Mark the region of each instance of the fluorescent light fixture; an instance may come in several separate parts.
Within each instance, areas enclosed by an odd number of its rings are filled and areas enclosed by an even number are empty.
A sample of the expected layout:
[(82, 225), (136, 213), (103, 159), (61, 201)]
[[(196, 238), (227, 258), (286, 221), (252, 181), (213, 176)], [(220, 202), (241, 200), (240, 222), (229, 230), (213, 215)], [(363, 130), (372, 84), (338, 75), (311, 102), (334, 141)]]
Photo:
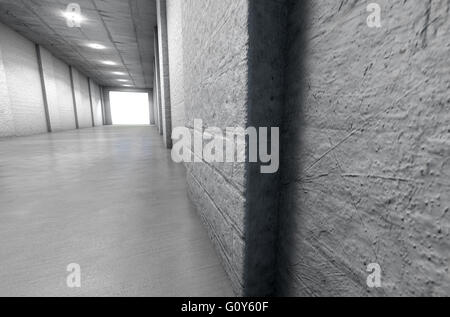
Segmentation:
[(108, 61), (108, 60), (106, 61), (102, 61), (102, 64), (106, 65), (113, 66), (117, 65), (117, 63), (113, 61)]
[(122, 72), (112, 72), (112, 74), (122, 76), (128, 75), (126, 73)]
[(125, 79), (119, 79), (116, 81), (123, 82), (129, 82), (129, 80)]
[(81, 22), (84, 21), (84, 17), (78, 12), (74, 11), (66, 11), (61, 14), (66, 18), (69, 28), (70, 27), (80, 27)]
[(96, 43), (91, 43), (87, 44), (88, 47), (93, 49), (100, 50), (106, 49), (106, 46)]

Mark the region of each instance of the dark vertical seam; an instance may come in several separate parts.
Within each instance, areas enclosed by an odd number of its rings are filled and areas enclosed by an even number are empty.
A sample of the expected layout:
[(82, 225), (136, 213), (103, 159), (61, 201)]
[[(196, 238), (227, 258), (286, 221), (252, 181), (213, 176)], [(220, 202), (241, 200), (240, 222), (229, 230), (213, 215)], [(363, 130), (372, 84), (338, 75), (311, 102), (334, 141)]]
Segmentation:
[(47, 131), (51, 134), (52, 130), (49, 111), (48, 105), (47, 90), (46, 88), (44, 74), (42, 61), (41, 50), (40, 46), (37, 43), (35, 46), (36, 50), (37, 58), (39, 69), (41, 84), (41, 85), (44, 107), (45, 114), (47, 127)]

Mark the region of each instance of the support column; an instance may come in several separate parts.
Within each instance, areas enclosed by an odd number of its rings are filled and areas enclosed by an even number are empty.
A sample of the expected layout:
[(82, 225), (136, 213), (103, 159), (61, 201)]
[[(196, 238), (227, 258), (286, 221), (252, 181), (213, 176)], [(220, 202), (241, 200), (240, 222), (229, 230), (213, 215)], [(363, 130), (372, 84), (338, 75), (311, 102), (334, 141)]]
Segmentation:
[(155, 75), (155, 86), (156, 98), (156, 102), (155, 107), (156, 105), (157, 121), (158, 129), (161, 135), (163, 135), (162, 112), (161, 103), (162, 105), (160, 90), (161, 92), (160, 85), (160, 71), (159, 54), (158, 33), (157, 28), (155, 28), (154, 33), (154, 40), (155, 38), (154, 45), (155, 59), (154, 63)]
[(110, 94), (109, 96), (110, 90), (108, 89), (103, 89), (104, 108), (104, 119), (105, 125), (111, 125), (113, 124), (112, 120), (110, 104)]
[(5, 69), (3, 59), (2, 47), (0, 47), (0, 120), (1, 124), (0, 125), (0, 137), (14, 136), (16, 134), (15, 123), (14, 123), (9, 92)]
[(153, 90), (149, 90), (148, 92), (149, 108), (150, 121), (150, 125), (155, 125), (155, 116), (154, 107), (153, 102), (154, 104)]
[(168, 49), (167, 32), (167, 13), (166, 0), (157, 0), (158, 41), (159, 61), (159, 70), (160, 86), (162, 117), (162, 124), (164, 140), (168, 149), (172, 148), (172, 141), (171, 137), (172, 131), (171, 106), (170, 87)]
[(88, 77), (88, 88), (89, 92), (90, 106), (91, 113), (92, 127), (95, 127), (95, 122), (93, 106), (92, 95), (92, 91), (91, 78)]
[(78, 115), (77, 110), (77, 106), (76, 99), (74, 82), (73, 71), (73, 67), (71, 66), (69, 66), (70, 74), (71, 86), (73, 102), (75, 119), (76, 129), (79, 129)]
[(42, 59), (41, 52), (41, 48), (37, 43), (36, 46), (36, 50), (38, 62), (42, 91), (43, 101), (47, 127), (47, 131), (51, 134), (52, 130), (49, 111), (48, 104), (47, 92), (44, 75)]
[(100, 86), (100, 96), (102, 112), (102, 124), (105, 125), (106, 125), (105, 122), (105, 109), (104, 92), (104, 87), (102, 86)]

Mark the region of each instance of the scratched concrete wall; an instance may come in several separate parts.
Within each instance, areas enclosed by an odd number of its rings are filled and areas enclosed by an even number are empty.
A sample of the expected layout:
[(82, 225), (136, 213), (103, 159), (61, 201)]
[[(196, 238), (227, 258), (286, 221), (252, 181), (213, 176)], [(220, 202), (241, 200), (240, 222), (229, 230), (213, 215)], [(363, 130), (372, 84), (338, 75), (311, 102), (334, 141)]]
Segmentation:
[[(228, 128), (267, 127), (279, 127), (283, 100), (284, 41), (286, 13), (285, 1), (211, 0), (185, 0), (182, 5), (183, 37), (184, 93), (186, 124), (197, 137), (206, 129), (214, 127), (224, 131)], [(237, 295), (260, 296), (273, 295), (275, 280), (275, 249), (278, 197), (278, 174), (261, 174), (260, 164), (234, 163), (209, 163), (204, 160), (198, 163), (187, 164), (190, 195), (204, 221), (220, 255)], [(194, 119), (201, 119), (204, 126), (197, 130), (194, 125)], [(213, 136), (224, 139), (223, 134), (208, 130)]]
[[(366, 24), (366, 1), (325, 0), (305, 2), (295, 1), (291, 3), (289, 26), (290, 39), (286, 125), (284, 136), (284, 162), (280, 225), (280, 256), (278, 292), (285, 295), (357, 296), (374, 295), (450, 295), (450, 214), (450, 177), (450, 58), (450, 0), (377, 1), (382, 7), (382, 29), (371, 29)], [(370, 290), (366, 284), (366, 266), (371, 263), (379, 263), (382, 269), (382, 288)]]
[[(195, 119), (202, 119), (205, 127), (218, 127), (224, 130), (228, 127), (245, 127), (247, 116), (247, 73), (248, 32), (247, 28), (248, 4), (246, 0), (184, 0), (182, 5), (183, 35), (184, 81), (186, 119), (185, 123), (193, 132)], [(244, 166), (237, 164), (203, 163), (187, 164), (188, 174), (188, 184), (190, 195), (199, 212), (218, 251), (236, 292), (242, 292), (244, 268), (244, 243), (245, 179)], [(201, 135), (202, 131), (195, 131)]]

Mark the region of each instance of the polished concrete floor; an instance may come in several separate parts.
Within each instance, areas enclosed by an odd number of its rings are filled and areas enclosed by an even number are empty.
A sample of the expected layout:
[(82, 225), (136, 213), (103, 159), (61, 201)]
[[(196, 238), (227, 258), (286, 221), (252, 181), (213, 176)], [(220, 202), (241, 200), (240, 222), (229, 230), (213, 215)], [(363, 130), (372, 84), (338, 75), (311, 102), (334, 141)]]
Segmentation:
[[(155, 127), (103, 127), (27, 137), (0, 139), (0, 296), (232, 296), (231, 287), (207, 234), (187, 197), (184, 167), (173, 163)], [(68, 288), (67, 283), (67, 266), (73, 262), (81, 266), (81, 288)]]

